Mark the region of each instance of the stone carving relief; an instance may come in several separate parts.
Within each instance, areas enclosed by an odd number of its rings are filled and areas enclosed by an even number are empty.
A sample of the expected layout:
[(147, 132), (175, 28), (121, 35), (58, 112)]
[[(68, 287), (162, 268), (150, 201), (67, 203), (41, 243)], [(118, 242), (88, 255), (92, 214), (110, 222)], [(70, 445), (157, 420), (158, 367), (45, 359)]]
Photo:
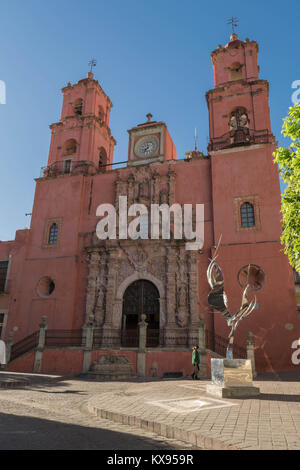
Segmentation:
[[(155, 284), (160, 294), (160, 327), (164, 331), (170, 331), (170, 337), (178, 331), (189, 336), (188, 331), (193, 329), (199, 320), (198, 306), (197, 269), (197, 253), (185, 250), (185, 240), (153, 240), (149, 239), (130, 240), (105, 240), (100, 243), (96, 241), (94, 236), (92, 246), (87, 249), (89, 256), (89, 269), (86, 308), (86, 322), (92, 313), (95, 317), (95, 326), (106, 331), (120, 330), (122, 326), (122, 305), (124, 290), (136, 279), (147, 279)], [(115, 197), (117, 209), (119, 195), (127, 195), (128, 208), (133, 203), (140, 202), (149, 207), (151, 203), (161, 204), (166, 203), (173, 204), (175, 200), (175, 189), (176, 175), (170, 163), (167, 173), (161, 175), (154, 169), (150, 165), (136, 168), (134, 172), (124, 172), (120, 169), (115, 185), (116, 190)]]

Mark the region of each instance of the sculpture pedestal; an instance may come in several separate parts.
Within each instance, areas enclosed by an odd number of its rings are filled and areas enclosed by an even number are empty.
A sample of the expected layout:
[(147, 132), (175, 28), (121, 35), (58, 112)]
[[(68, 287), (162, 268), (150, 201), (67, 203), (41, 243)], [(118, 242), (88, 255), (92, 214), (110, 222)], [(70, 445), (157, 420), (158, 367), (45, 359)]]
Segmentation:
[(212, 383), (206, 386), (206, 392), (208, 393), (223, 398), (238, 398), (259, 396), (260, 392), (259, 388), (253, 386), (252, 367), (250, 359), (211, 359), (211, 369)]

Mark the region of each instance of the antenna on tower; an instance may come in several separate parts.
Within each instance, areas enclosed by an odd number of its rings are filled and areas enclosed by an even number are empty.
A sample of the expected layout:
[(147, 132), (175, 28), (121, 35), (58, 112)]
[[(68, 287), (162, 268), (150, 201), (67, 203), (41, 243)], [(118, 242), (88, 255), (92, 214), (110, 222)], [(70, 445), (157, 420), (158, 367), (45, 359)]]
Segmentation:
[(88, 63), (88, 64), (90, 67), (90, 73), (92, 72), (92, 68), (96, 66), (97, 62), (96, 59), (92, 58)]
[(233, 17), (233, 15), (227, 22), (227, 24), (231, 24), (232, 26), (232, 34), (234, 34), (235, 33), (234, 28), (238, 26), (239, 20), (237, 17)]
[(197, 151), (197, 130), (195, 127), (194, 132), (194, 150)]

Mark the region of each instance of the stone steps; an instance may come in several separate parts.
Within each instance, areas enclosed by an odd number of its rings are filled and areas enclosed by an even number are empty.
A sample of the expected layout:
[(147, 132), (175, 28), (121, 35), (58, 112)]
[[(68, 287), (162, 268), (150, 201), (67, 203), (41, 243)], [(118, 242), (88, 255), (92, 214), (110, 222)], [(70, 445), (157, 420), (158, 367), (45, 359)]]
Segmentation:
[(107, 373), (109, 372), (91, 371), (90, 371), (85, 374), (84, 373), (84, 377), (94, 380), (109, 380), (107, 381), (114, 380), (129, 380), (136, 379), (139, 377), (133, 373), (131, 374), (127, 373), (113, 372)]
[(127, 380), (136, 379), (137, 375), (134, 373), (132, 365), (125, 356), (121, 354), (116, 354), (115, 352), (111, 352), (101, 356), (92, 365), (89, 371), (87, 372), (86, 377), (90, 378), (94, 380)]

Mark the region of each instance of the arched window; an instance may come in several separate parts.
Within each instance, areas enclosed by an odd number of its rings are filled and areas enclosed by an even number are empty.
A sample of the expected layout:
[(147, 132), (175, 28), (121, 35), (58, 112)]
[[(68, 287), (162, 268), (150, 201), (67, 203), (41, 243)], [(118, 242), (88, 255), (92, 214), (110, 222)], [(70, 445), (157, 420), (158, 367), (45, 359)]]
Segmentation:
[(69, 139), (69, 140), (65, 142), (64, 147), (63, 155), (65, 156), (67, 155), (71, 155), (76, 153), (77, 149), (77, 144), (75, 140), (76, 139)]
[(77, 115), (82, 115), (83, 104), (83, 100), (81, 99), (77, 99), (74, 104), (74, 113)]
[(238, 107), (231, 112), (230, 117), (229, 125), (230, 129), (231, 132), (235, 132), (240, 129), (245, 130), (243, 131), (249, 132), (249, 121), (246, 109), (242, 107)]
[(104, 111), (102, 106), (100, 106), (102, 105), (98, 106), (98, 116), (101, 122), (105, 121), (104, 120)]
[(230, 136), (232, 144), (241, 145), (248, 143), (250, 141), (249, 126), (249, 120), (248, 115), (246, 109), (242, 107), (238, 107), (232, 111), (230, 115), (229, 126)]
[(248, 202), (244, 202), (241, 206), (240, 208), (241, 222), (241, 226), (244, 227), (251, 227), (255, 226), (255, 217), (254, 208), (253, 204), (252, 204)]
[(242, 65), (238, 62), (234, 62), (230, 67), (230, 80), (233, 81), (242, 79)]
[(50, 228), (49, 232), (48, 243), (49, 245), (53, 245), (57, 244), (58, 234), (58, 225), (55, 223), (53, 223)]
[(106, 167), (105, 166), (107, 163), (107, 154), (104, 148), (102, 146), (99, 151), (99, 155), (98, 166), (100, 170), (104, 171)]

